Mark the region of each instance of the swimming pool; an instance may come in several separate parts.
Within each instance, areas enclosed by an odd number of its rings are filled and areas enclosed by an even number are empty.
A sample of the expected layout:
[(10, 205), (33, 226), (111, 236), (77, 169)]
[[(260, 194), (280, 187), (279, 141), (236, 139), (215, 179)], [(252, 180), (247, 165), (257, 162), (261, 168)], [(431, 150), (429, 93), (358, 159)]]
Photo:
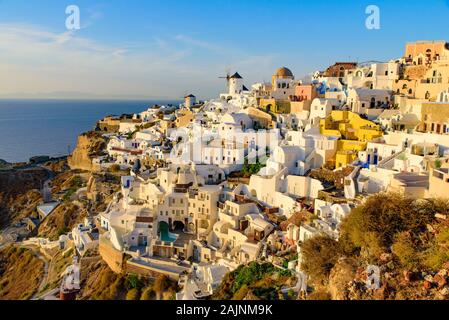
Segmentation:
[(161, 222), (159, 225), (160, 239), (165, 242), (173, 242), (177, 240), (178, 236), (169, 232), (168, 224), (164, 222)]

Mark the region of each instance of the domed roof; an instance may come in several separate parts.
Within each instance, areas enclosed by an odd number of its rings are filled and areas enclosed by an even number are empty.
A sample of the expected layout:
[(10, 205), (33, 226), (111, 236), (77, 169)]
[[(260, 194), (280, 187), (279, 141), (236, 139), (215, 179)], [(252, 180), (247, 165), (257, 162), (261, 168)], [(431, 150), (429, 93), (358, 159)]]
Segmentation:
[(293, 77), (293, 74), (291, 70), (285, 67), (283, 67), (276, 70), (275, 76), (282, 77)]

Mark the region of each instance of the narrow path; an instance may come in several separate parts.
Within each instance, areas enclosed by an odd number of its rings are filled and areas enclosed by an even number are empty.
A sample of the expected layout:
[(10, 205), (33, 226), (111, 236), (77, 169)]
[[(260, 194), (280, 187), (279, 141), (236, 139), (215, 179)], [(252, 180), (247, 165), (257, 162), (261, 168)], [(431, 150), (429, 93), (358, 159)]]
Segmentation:
[(37, 258), (44, 262), (44, 274), (42, 278), (41, 282), (37, 291), (30, 300), (35, 300), (39, 298), (39, 295), (45, 286), (47, 285), (49, 273), (49, 268), (51, 261), (49, 262), (47, 258), (41, 253), (39, 249), (33, 246), (19, 245), (22, 247), (31, 250), (36, 258)]

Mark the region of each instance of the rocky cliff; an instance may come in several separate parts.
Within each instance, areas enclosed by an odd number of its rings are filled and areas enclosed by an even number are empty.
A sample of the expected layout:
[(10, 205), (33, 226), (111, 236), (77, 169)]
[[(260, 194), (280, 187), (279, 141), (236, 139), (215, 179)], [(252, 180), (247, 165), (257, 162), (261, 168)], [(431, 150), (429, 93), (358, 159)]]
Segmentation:
[(94, 132), (88, 132), (79, 136), (78, 139), (77, 146), (72, 155), (68, 157), (68, 164), (72, 170), (97, 171), (99, 168), (92, 163), (93, 158), (100, 155), (103, 151), (106, 145), (106, 141), (105, 140), (100, 133)]
[(46, 170), (42, 168), (31, 168), (27, 170), (10, 170), (0, 171), (0, 228), (13, 222), (16, 222), (22, 218), (29, 216), (30, 214), (40, 202), (42, 198), (39, 191), (42, 187), (44, 181), (50, 177), (50, 173)]

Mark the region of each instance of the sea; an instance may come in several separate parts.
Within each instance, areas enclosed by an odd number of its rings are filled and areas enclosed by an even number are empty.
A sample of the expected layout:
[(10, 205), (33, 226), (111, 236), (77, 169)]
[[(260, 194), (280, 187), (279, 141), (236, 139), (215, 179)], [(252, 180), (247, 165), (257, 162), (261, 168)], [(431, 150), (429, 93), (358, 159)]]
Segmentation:
[(0, 158), (12, 163), (28, 161), (30, 157), (43, 155), (54, 157), (64, 156), (71, 153), (76, 146), (78, 134), (94, 129), (96, 121), (108, 115), (117, 115), (141, 112), (155, 105), (178, 105), (181, 101), (159, 101), (155, 100), (141, 101), (129, 100), (125, 101), (111, 100), (0, 100)]

